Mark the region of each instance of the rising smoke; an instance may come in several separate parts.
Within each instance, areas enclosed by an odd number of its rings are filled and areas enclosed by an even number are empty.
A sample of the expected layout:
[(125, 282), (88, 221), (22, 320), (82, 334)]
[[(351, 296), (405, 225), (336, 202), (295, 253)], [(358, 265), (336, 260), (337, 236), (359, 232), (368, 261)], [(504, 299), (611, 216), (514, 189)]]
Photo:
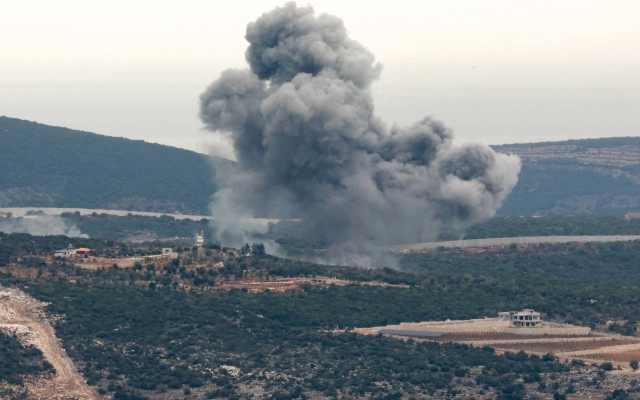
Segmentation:
[(82, 233), (77, 227), (60, 216), (46, 215), (39, 215), (38, 216), (11, 218), (0, 218), (0, 231), (6, 233), (26, 233), (37, 236), (58, 235), (63, 235), (69, 237), (77, 237), (88, 238), (88, 235)]
[(223, 244), (237, 246), (250, 241), (253, 234), (264, 230), (264, 226), (241, 222), (241, 217), (264, 216), (302, 219), (310, 233), (330, 239), (333, 244), (333, 262), (377, 265), (374, 250), (393, 244), (432, 241), (442, 226), (460, 229), (493, 216), (517, 181), (521, 163), (516, 156), (499, 154), (482, 144), (452, 145), (452, 131), (440, 122), (427, 117), (409, 127), (393, 126), (390, 130), (375, 114), (369, 85), (380, 75), (381, 67), (367, 49), (349, 38), (341, 20), (326, 13), (315, 17), (313, 8), (287, 4), (263, 15), (247, 26), (246, 39), (250, 43), (245, 55), (251, 69), (225, 71), (201, 95), (200, 117), (208, 129), (231, 136), (240, 171), (221, 178), (226, 186), (215, 195), (213, 215), (219, 219), (218, 231)]

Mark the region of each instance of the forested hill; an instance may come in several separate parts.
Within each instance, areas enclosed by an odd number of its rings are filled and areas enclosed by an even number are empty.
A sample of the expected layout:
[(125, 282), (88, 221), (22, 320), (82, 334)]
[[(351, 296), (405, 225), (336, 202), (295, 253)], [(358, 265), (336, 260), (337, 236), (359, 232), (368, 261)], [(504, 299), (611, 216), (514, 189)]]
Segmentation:
[(640, 137), (588, 139), (553, 142), (503, 145), (494, 147), (497, 151), (520, 155), (523, 165), (518, 184), (499, 212), (504, 215), (591, 214), (600, 214), (623, 215), (627, 213), (640, 211)]
[[(111, 137), (0, 116), (0, 207), (17, 207), (22, 206), (99, 208), (199, 214), (205, 214), (212, 195), (216, 189), (213, 179), (213, 168), (206, 156), (191, 151), (135, 140)], [(222, 159), (214, 159), (214, 163), (229, 162)]]
[[(217, 158), (210, 162), (206, 156), (191, 151), (140, 141), (105, 136), (0, 116), (0, 207), (68, 207), (118, 209), (137, 211), (176, 212), (188, 214), (207, 214), (211, 196), (215, 191), (212, 162), (219, 167), (233, 165), (230, 161)], [(517, 154), (523, 159), (523, 165), (518, 184), (499, 213), (503, 215), (593, 214), (623, 215), (629, 212), (640, 212), (640, 137), (626, 137), (494, 146), (500, 152)]]

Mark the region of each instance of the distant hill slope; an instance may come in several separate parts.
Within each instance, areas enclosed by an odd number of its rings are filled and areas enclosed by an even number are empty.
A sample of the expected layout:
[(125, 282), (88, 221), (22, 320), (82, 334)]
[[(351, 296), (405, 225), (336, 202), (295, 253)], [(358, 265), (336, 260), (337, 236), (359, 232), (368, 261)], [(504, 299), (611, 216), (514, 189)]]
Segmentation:
[[(105, 136), (0, 116), (0, 207), (69, 207), (114, 209), (207, 215), (211, 196), (215, 191), (212, 162), (219, 168), (232, 166), (230, 161), (217, 158), (210, 160), (205, 156), (191, 151), (140, 141)], [(624, 215), (628, 212), (640, 211), (640, 137), (626, 137), (494, 146), (497, 151), (517, 154), (523, 159), (523, 165), (518, 184), (499, 212), (503, 215), (596, 214)]]
[(640, 211), (640, 137), (589, 139), (526, 144), (514, 144), (494, 146), (497, 151), (519, 155), (523, 161), (523, 167), (518, 184), (501, 209), (499, 214), (532, 215), (559, 214), (604, 214), (623, 215), (628, 212)]
[[(209, 202), (216, 189), (212, 179), (213, 168), (206, 156), (191, 151), (140, 141), (111, 137), (0, 116), (0, 206), (5, 207), (23, 206), (100, 208), (145, 211), (206, 214)], [(219, 159), (214, 162), (226, 162)]]

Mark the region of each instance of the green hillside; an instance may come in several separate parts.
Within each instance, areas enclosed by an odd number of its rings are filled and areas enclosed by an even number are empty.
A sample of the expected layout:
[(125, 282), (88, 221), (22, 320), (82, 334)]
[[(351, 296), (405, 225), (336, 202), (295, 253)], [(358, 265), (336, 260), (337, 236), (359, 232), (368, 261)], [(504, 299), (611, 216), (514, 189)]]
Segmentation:
[[(613, 364), (557, 358), (538, 347), (535, 354), (495, 351), (491, 342), (473, 346), (441, 340), (397, 340), (384, 335), (360, 335), (354, 329), (406, 322), (435, 321), (491, 317), (503, 310), (514, 310), (531, 307), (543, 313), (545, 321), (570, 323), (604, 332), (616, 332), (629, 336), (627, 343), (637, 343), (636, 321), (640, 320), (640, 310), (637, 306), (640, 243), (555, 244), (527, 249), (505, 248), (481, 252), (450, 250), (402, 255), (402, 270), (328, 266), (261, 254), (248, 254), (213, 245), (202, 248), (178, 246), (170, 258), (143, 258), (130, 267), (122, 265), (133, 254), (146, 254), (150, 249), (147, 244), (137, 245), (100, 240), (17, 234), (0, 235), (0, 285), (18, 287), (47, 305), (45, 311), (61, 344), (86, 382), (105, 398), (124, 399), (449, 399), (489, 399), (504, 400), (585, 398), (630, 399), (627, 393), (638, 394), (637, 373), (613, 371)], [(113, 260), (113, 268), (89, 268), (86, 258), (50, 259), (50, 251), (64, 243), (91, 247), (96, 254)], [(42, 369), (19, 369), (19, 365), (47, 367), (37, 356), (15, 346), (4, 351), (11, 358), (6, 367), (21, 379), (38, 374)], [(296, 288), (272, 290), (255, 285), (302, 280)], [(349, 280), (349, 284), (321, 284), (323, 277)], [(513, 333), (485, 334), (487, 338), (510, 337)], [(463, 333), (453, 341), (471, 337)], [(0, 375), (0, 383), (12, 378)]]
[[(197, 214), (208, 214), (208, 205), (216, 187), (213, 181), (213, 164), (229, 166), (232, 162), (219, 158), (208, 160), (206, 156), (191, 151), (140, 141), (105, 136), (0, 116), (0, 207), (61, 207), (100, 208)], [(518, 154), (523, 161), (519, 182), (499, 213), (505, 215), (593, 214), (622, 216), (627, 213), (640, 211), (640, 137), (625, 137), (493, 146), (497, 151)]]
[(212, 166), (205, 156), (191, 151), (135, 140), (105, 136), (0, 116), (0, 206), (5, 207), (31, 206), (124, 209), (140, 211), (171, 212), (198, 214), (206, 213), (209, 201), (216, 188), (212, 179)]
[(505, 215), (591, 214), (610, 215), (623, 215), (627, 213), (640, 211), (640, 137), (589, 139), (567, 141), (493, 146), (497, 151), (516, 154), (521, 157), (523, 164), (518, 184), (506, 201), (499, 213)]

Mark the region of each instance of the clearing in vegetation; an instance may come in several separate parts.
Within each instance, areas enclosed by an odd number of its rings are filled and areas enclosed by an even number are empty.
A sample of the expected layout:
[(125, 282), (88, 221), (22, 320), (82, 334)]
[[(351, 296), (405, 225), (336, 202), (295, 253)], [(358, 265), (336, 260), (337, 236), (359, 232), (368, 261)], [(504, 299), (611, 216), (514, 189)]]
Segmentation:
[(75, 398), (88, 399), (95, 399), (99, 398), (86, 383), (60, 345), (53, 329), (44, 318), (45, 314), (43, 310), (44, 304), (28, 296), (24, 293), (16, 289), (1, 289), (0, 294), (0, 329), (8, 333), (15, 334), (23, 345), (32, 345), (39, 349), (48, 362), (53, 365), (56, 371), (52, 379), (33, 379), (26, 382), (27, 390), (36, 398), (59, 399), (71, 399)]
[[(590, 328), (549, 322), (543, 322), (542, 327), (520, 328), (512, 327), (508, 321), (502, 321), (497, 318), (433, 322), (405, 323), (368, 328), (355, 328), (356, 333), (368, 335), (375, 335), (388, 330), (406, 331), (401, 335), (388, 335), (393, 337), (405, 339), (410, 337), (416, 341), (426, 340), (444, 342), (452, 342), (480, 347), (492, 347), (499, 352), (514, 352), (525, 351), (526, 353), (540, 355), (551, 354), (561, 359), (569, 359), (593, 362), (609, 362), (622, 367), (629, 367), (630, 361), (640, 359), (640, 338), (597, 332), (592, 332)], [(420, 338), (409, 335), (411, 331), (441, 333), (442, 335), (426, 338)]]

